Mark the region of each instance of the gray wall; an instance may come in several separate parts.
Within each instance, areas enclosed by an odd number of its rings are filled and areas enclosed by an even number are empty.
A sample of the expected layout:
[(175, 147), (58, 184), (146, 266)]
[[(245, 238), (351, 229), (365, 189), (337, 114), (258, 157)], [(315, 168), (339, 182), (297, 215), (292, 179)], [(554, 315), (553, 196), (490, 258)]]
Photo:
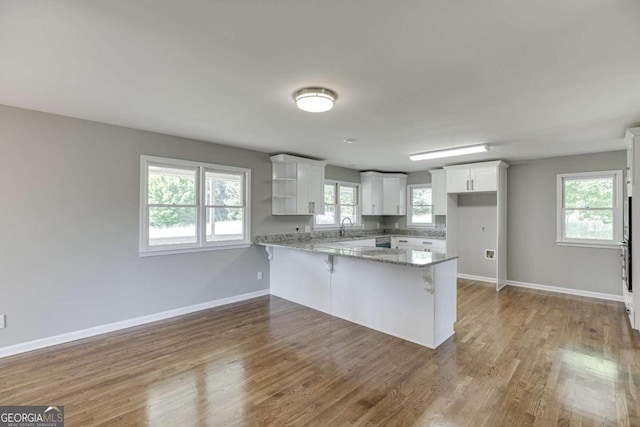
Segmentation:
[(325, 166), (325, 178), (328, 179), (351, 182), (355, 182), (360, 183), (361, 181), (360, 172), (356, 170), (330, 165)]
[[(268, 154), (9, 107), (0, 106), (0, 191), (3, 201), (0, 217), (2, 243), (0, 251), (0, 313), (7, 315), (8, 328), (0, 330), (0, 347), (268, 288), (268, 263), (261, 247), (138, 258), (139, 200), (139, 163), (141, 154), (162, 156), (252, 168), (252, 235), (294, 231), (295, 225), (310, 224), (310, 217), (271, 217), (271, 163)], [(264, 272), (264, 280), (256, 281), (257, 271)]]
[(541, 159), (511, 166), (508, 170), (508, 278), (511, 280), (621, 295), (620, 275), (620, 253), (618, 249), (603, 249), (556, 246), (556, 175), (562, 173), (581, 172), (622, 169), (626, 169), (626, 151), (621, 151)]
[(477, 194), (458, 194), (458, 234), (459, 238), (458, 247), (458, 268), (460, 273), (486, 277), (496, 277), (496, 261), (484, 259), (485, 249), (496, 249), (497, 239), (497, 198), (496, 193), (481, 193)]
[[(508, 172), (508, 209), (507, 274), (508, 280), (620, 295), (621, 289), (619, 274), (620, 267), (619, 250), (556, 246), (556, 175), (562, 173), (626, 169), (626, 151), (611, 152), (540, 159), (510, 165)], [(458, 212), (459, 236), (459, 273), (495, 278), (495, 261), (484, 260), (483, 250), (495, 248), (495, 226), (489, 220), (492, 208), (495, 213), (495, 195), (492, 202), (484, 195), (460, 195)], [(414, 172), (408, 176), (408, 184), (429, 183), (431, 178), (428, 172)], [(386, 227), (393, 228), (397, 222), (401, 228), (406, 225), (406, 217), (384, 217)]]

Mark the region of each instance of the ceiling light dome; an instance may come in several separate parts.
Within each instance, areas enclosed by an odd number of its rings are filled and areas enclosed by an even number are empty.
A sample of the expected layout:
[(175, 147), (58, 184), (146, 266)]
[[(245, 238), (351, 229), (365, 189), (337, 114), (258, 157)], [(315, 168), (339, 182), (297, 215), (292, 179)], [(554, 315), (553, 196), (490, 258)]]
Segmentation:
[(332, 109), (337, 98), (337, 94), (333, 91), (329, 89), (318, 87), (306, 87), (308, 88), (303, 88), (295, 92), (294, 99), (298, 108), (304, 111), (311, 112), (324, 112)]

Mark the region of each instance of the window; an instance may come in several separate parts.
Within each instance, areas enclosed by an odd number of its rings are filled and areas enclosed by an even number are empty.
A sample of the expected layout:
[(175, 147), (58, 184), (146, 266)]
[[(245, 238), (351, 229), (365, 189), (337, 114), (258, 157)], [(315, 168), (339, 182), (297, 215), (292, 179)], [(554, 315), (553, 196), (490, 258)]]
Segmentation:
[[(359, 198), (359, 184), (335, 181), (325, 181), (324, 188), (324, 214), (315, 215), (315, 228), (335, 228), (341, 226), (342, 222), (345, 218), (349, 218), (353, 225), (360, 225)], [(344, 226), (351, 225), (347, 219)]]
[(558, 201), (557, 238), (558, 243), (589, 246), (617, 245), (621, 237), (622, 222), (621, 213), (622, 185), (622, 171), (603, 171), (599, 172), (562, 174), (557, 175), (557, 193)]
[(432, 226), (434, 221), (433, 212), (432, 189), (430, 184), (424, 184), (420, 185), (408, 185), (408, 205), (407, 226)]
[(140, 255), (166, 254), (235, 247), (245, 247), (250, 244), (250, 223), (249, 196), (250, 170), (241, 168), (147, 156), (141, 156), (141, 176)]

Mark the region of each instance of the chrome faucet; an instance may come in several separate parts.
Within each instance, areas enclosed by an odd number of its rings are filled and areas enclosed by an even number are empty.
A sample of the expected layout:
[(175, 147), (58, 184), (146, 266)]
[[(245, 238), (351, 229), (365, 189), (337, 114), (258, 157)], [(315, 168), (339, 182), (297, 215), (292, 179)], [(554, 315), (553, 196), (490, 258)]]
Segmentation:
[(343, 236), (345, 236), (346, 232), (344, 222), (346, 221), (344, 220), (349, 220), (349, 221), (352, 227), (353, 225), (353, 223), (350, 217), (344, 217), (341, 222), (341, 227), (339, 231), (339, 235), (342, 237)]

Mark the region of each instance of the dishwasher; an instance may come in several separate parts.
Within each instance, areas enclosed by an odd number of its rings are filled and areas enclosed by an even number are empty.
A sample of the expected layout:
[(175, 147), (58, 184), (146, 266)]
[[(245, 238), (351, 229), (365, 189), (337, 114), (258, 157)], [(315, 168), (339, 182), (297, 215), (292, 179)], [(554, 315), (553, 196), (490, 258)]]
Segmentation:
[(390, 236), (387, 236), (383, 237), (376, 237), (375, 242), (376, 247), (385, 248), (391, 248), (391, 238)]

